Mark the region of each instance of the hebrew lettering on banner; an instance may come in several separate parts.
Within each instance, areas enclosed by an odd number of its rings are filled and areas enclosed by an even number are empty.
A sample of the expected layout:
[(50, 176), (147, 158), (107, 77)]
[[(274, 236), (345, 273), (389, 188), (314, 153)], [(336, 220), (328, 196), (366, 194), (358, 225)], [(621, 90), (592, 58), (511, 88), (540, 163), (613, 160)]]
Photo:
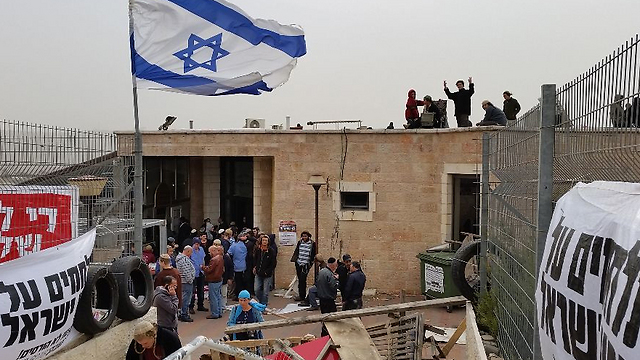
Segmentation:
[(87, 278), (89, 260), (95, 240), (95, 229), (80, 237), (20, 258), (0, 264), (0, 340), (0, 360), (34, 360), (46, 358), (79, 334), (72, 327), (76, 309)]
[(2, 186), (0, 190), (0, 264), (67, 242), (77, 236), (78, 202), (78, 188), (70, 186), (49, 186), (45, 187), (37, 186)]
[(640, 229), (640, 184), (605, 182), (594, 182), (589, 184), (579, 183), (558, 201), (547, 237), (545, 251), (540, 269), (536, 294), (537, 312), (543, 358), (560, 360), (571, 359), (629, 360), (637, 358), (640, 321)]

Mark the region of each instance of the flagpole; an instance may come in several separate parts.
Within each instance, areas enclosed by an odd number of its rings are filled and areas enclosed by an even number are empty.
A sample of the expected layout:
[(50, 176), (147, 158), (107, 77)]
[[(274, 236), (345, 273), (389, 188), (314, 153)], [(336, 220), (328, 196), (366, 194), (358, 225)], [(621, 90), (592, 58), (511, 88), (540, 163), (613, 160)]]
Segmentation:
[[(139, 257), (142, 253), (143, 207), (143, 173), (142, 164), (143, 160), (142, 151), (142, 138), (140, 130), (140, 125), (138, 111), (138, 106), (137, 83), (134, 64), (132, 59), (132, 87), (133, 97), (134, 119), (134, 126), (135, 130), (134, 137), (134, 222), (134, 236), (135, 252)], [(129, 33), (131, 37), (133, 36), (133, 23), (132, 8), (134, 0), (129, 0)], [(133, 51), (133, 37), (131, 39), (131, 51)]]

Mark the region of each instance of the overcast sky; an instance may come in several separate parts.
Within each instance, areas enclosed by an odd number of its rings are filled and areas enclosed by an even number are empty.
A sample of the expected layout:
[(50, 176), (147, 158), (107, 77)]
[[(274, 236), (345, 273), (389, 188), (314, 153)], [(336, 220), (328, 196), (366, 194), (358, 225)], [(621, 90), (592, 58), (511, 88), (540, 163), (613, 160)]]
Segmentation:
[[(361, 119), (365, 125), (383, 129), (391, 120), (398, 128), (404, 121), (404, 108), (408, 89), (415, 88), (419, 96), (444, 97), (442, 81), (446, 79), (453, 90), (456, 80), (472, 76), (476, 85), (471, 120), (475, 123), (482, 119), (481, 101), (486, 98), (497, 105), (502, 103), (502, 92), (509, 89), (525, 110), (535, 105), (543, 83), (563, 84), (594, 65), (639, 31), (640, 0), (537, 0), (533, 1), (505, 0), (402, 0), (232, 0), (254, 18), (274, 19), (283, 24), (294, 23), (304, 27), (308, 53), (300, 59), (288, 82), (273, 91), (259, 96), (243, 95), (209, 97), (139, 90), (139, 107), (142, 130), (156, 130), (168, 113), (179, 117), (171, 128), (188, 128), (188, 121), (193, 119), (196, 129), (226, 129), (243, 127), (245, 118), (265, 118), (267, 125), (283, 123), (289, 114), (293, 124), (316, 120)], [(128, 34), (128, 4), (126, 0), (42, 0), (18, 1), (0, 0), (0, 118), (19, 121), (95, 130), (133, 130), (132, 94)]]

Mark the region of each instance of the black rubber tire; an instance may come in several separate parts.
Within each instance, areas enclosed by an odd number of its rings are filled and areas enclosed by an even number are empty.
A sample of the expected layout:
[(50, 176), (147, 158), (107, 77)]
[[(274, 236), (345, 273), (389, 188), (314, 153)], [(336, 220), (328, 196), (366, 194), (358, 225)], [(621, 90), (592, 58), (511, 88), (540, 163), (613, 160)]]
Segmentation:
[(475, 256), (479, 254), (480, 250), (480, 241), (473, 241), (463, 246), (456, 251), (451, 263), (451, 274), (453, 283), (455, 284), (462, 295), (473, 303), (476, 303), (478, 298), (479, 284), (478, 280), (476, 279), (469, 282), (465, 273), (467, 263)]
[(109, 272), (107, 267), (99, 265), (89, 265), (87, 273), (87, 278), (84, 289), (80, 296), (73, 324), (78, 331), (87, 334), (93, 335), (105, 331), (110, 327), (116, 316), (119, 299), (118, 288), (115, 277)]
[(111, 271), (115, 276), (119, 290), (119, 305), (117, 311), (117, 316), (124, 320), (133, 320), (141, 317), (147, 313), (153, 302), (153, 280), (148, 267), (140, 257), (134, 256), (128, 256), (116, 260), (111, 267)]

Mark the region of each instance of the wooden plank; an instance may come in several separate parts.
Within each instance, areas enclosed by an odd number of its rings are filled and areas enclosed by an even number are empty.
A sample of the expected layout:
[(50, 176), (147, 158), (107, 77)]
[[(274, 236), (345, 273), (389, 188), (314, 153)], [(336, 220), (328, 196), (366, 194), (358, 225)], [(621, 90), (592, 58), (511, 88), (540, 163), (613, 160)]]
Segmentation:
[(450, 351), (462, 334), (466, 329), (466, 317), (465, 317), (460, 324), (452, 336), (443, 348), (442, 351), (446, 357)]
[(292, 360), (306, 360), (303, 358), (290, 347), (281, 340), (280, 339), (276, 339), (274, 343), (274, 349), (278, 350), (284, 353), (289, 356)]
[(316, 315), (312, 315), (304, 317), (267, 321), (259, 323), (253, 323), (230, 326), (225, 329), (226, 334), (263, 329), (277, 328), (285, 326), (289, 326), (313, 323), (334, 321), (344, 319), (355, 317), (370, 316), (390, 313), (392, 312), (417, 310), (432, 307), (440, 307), (450, 305), (460, 305), (466, 303), (466, 298), (461, 296), (428, 300), (381, 306)]
[(352, 318), (324, 323), (330, 335), (332, 340), (337, 347), (337, 351), (341, 360), (355, 360), (366, 359), (375, 360), (377, 359), (382, 360), (375, 346), (369, 336), (361, 320), (357, 318)]

